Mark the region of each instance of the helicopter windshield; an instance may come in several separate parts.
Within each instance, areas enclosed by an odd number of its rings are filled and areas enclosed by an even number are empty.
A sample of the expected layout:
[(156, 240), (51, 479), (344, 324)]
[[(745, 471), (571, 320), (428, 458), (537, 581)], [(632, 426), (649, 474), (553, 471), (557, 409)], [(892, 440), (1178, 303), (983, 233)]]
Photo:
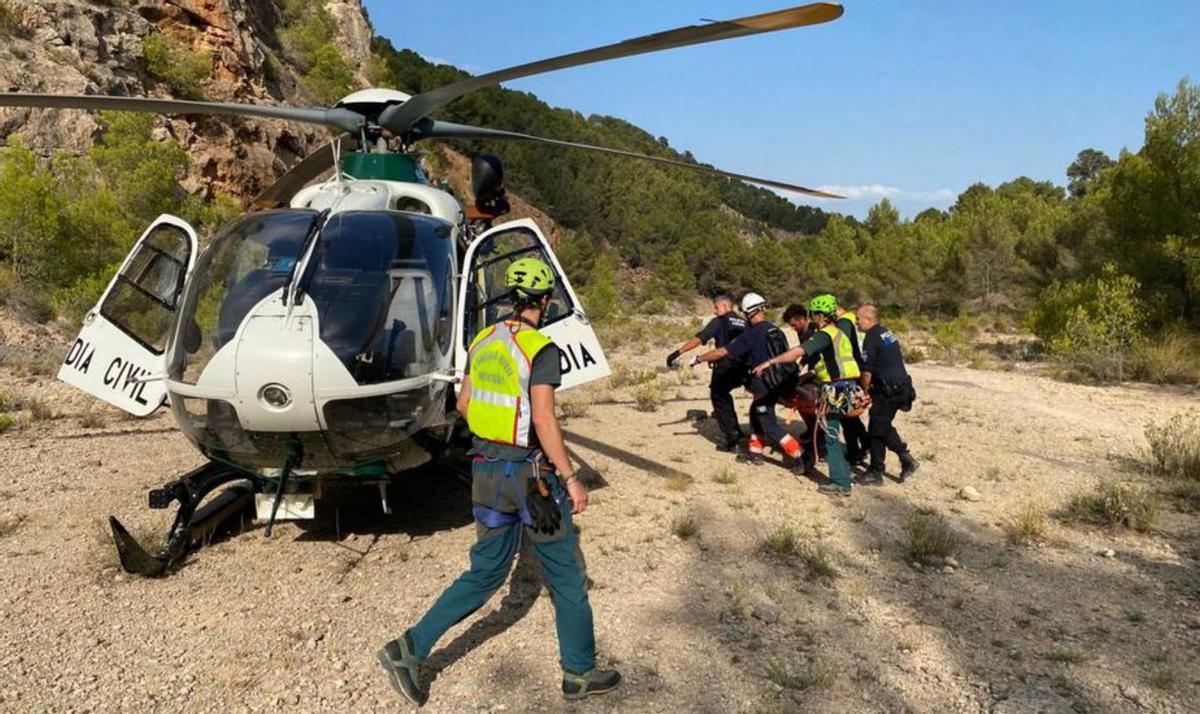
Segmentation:
[(452, 250), (451, 225), (439, 219), (395, 211), (348, 211), (332, 214), (324, 226), (299, 285), (305, 299), (311, 299), (318, 311), (320, 339), (328, 346), (359, 384), (374, 384), (423, 375), (436, 370), (438, 354), (445, 354), (451, 347), (452, 300), (451, 295)]
[(304, 244), (318, 217), (318, 212), (306, 209), (270, 211), (249, 214), (227, 226), (214, 240), (198, 259), (186, 295), (177, 334), (171, 373), (173, 377), (193, 384), (215, 353), (233, 338), (247, 313), (264, 298), (283, 287), (292, 273)]

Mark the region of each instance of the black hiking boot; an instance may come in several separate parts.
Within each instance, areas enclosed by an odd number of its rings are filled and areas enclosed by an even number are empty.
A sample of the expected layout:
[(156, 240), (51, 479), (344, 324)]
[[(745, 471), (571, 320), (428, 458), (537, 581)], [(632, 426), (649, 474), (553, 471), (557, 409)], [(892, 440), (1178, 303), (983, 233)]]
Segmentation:
[(816, 480), (822, 477), (821, 473), (817, 470), (816, 466), (813, 462), (802, 460), (794, 465), (792, 469), (794, 476)]
[(859, 483), (863, 485), (882, 485), (884, 480), (885, 470), (881, 467), (877, 467), (871, 466), (859, 477)]
[(851, 494), (851, 486), (841, 486), (832, 482), (818, 485), (818, 493), (829, 496), (838, 497), (849, 497)]
[(905, 452), (899, 455), (902, 468), (899, 475), (899, 480), (902, 484), (919, 469), (920, 465), (918, 461), (912, 456), (910, 452)]
[(716, 445), (716, 450), (720, 452), (733, 453), (737, 451), (739, 443), (739, 439), (736, 437), (728, 437)]
[(377, 659), (387, 672), (393, 689), (400, 693), (413, 704), (420, 706), (425, 702), (425, 694), (419, 689), (420, 663), (415, 655), (411, 635), (406, 631), (403, 636), (386, 644), (377, 654)]
[(583, 674), (575, 674), (567, 671), (563, 671), (562, 689), (564, 697), (568, 700), (581, 700), (590, 696), (604, 694), (616, 688), (622, 679), (619, 672), (615, 670), (607, 670), (593, 669)]
[(764, 462), (763, 455), (760, 453), (755, 453), (739, 450), (736, 460), (737, 462), (755, 466), (762, 466)]

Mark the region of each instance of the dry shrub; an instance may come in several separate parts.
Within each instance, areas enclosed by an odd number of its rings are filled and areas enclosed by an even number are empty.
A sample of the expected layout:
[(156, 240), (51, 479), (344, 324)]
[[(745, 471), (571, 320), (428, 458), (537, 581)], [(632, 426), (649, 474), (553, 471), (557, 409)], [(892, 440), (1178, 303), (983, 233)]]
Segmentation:
[(0, 414), (0, 434), (4, 433), (14, 426), (15, 422), (12, 416), (5, 414)]
[(105, 426), (105, 418), (104, 413), (100, 410), (90, 406), (82, 413), (79, 419), (79, 423), (82, 428), (95, 429), (99, 429)]
[(610, 386), (616, 388), (640, 385), (652, 382), (656, 379), (657, 373), (653, 370), (636, 370), (625, 364), (613, 365), (608, 381)]
[(773, 660), (767, 664), (766, 676), (769, 681), (781, 688), (799, 691), (827, 688), (833, 683), (834, 677), (831, 671), (815, 662), (804, 663), (797, 667), (792, 667), (782, 660)]
[(953, 555), (957, 547), (957, 539), (945, 519), (934, 510), (919, 508), (909, 513), (904, 524), (904, 529), (909, 539), (909, 553), (916, 561), (927, 563), (937, 561)]
[(557, 401), (559, 411), (564, 419), (573, 419), (586, 417), (590, 406), (589, 402), (581, 398), (566, 398)]
[(671, 525), (671, 533), (682, 540), (686, 540), (694, 536), (698, 533), (699, 527), (698, 522), (694, 515), (689, 513), (674, 518)]
[(780, 525), (763, 535), (759, 540), (758, 549), (760, 553), (776, 556), (793, 556), (798, 554), (801, 540), (797, 531), (792, 526)]
[(1156, 474), (1178, 479), (1200, 481), (1200, 412), (1190, 410), (1176, 415), (1161, 425), (1151, 424), (1145, 427), (1145, 436), (1150, 446), (1151, 466)]
[(0, 538), (10, 535), (20, 528), (26, 519), (26, 516), (19, 514), (0, 514)]
[(1047, 517), (1046, 510), (1041, 506), (1035, 503), (1028, 503), (1016, 517), (1005, 525), (1005, 531), (1009, 542), (1015, 545), (1025, 545), (1042, 540), (1045, 536), (1047, 525)]
[(723, 485), (730, 485), (735, 483), (737, 479), (736, 474), (733, 469), (727, 467), (723, 468), (712, 476), (712, 480), (717, 483)]
[(635, 390), (633, 395), (636, 409), (642, 412), (656, 412), (663, 402), (663, 398), (660, 390), (656, 384), (643, 384)]
[(1158, 384), (1186, 383), (1191, 384), (1200, 383), (1200, 338), (1181, 329), (1172, 329), (1150, 338), (1142, 340), (1135, 346), (1131, 358), (1131, 370), (1135, 379)]
[(666, 482), (666, 488), (671, 491), (680, 492), (686, 491), (692, 485), (693, 479), (689, 474), (682, 472), (674, 471)]
[(919, 347), (903, 348), (903, 358), (906, 363), (911, 364), (916, 364), (925, 361), (927, 358), (926, 351)]
[(1130, 485), (1106, 481), (1101, 483), (1092, 491), (1082, 491), (1075, 493), (1058, 515), (1065, 522), (1080, 522), (1109, 527), (1125, 527), (1140, 532), (1145, 532), (1153, 527), (1157, 514), (1158, 504), (1153, 494), (1141, 488)]

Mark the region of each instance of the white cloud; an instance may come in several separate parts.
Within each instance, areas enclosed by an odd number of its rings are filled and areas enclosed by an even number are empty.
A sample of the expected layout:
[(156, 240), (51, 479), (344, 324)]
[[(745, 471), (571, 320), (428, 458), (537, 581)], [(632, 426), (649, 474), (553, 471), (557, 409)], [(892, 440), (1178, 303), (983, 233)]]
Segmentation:
[(917, 191), (879, 184), (868, 184), (866, 185), (824, 185), (817, 187), (819, 190), (840, 195), (852, 200), (866, 200), (877, 201), (884, 198), (895, 201), (927, 201), (937, 203), (943, 202), (948, 203), (955, 198), (956, 194), (951, 188), (944, 188), (935, 190)]

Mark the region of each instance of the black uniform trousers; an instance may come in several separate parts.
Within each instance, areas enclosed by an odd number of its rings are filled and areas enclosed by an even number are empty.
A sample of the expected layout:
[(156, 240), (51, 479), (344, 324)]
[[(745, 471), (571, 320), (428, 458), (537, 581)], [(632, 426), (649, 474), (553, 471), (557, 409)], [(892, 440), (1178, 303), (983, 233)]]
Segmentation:
[(906, 391), (898, 395), (890, 396), (881, 389), (872, 389), (872, 401), (869, 411), (869, 424), (868, 428), (870, 459), (870, 469), (883, 470), (887, 449), (899, 455), (908, 452), (908, 446), (901, 438), (893, 424), (896, 413), (910, 403)]
[(744, 385), (748, 371), (741, 363), (731, 359), (722, 359), (713, 366), (710, 384), (710, 397), (713, 409), (713, 414), (725, 438), (732, 441), (742, 436), (732, 395), (734, 390)]
[(840, 420), (847, 449), (847, 460), (853, 465), (859, 461), (868, 453), (869, 445), (869, 439), (868, 430), (861, 418), (857, 417), (842, 417)]

